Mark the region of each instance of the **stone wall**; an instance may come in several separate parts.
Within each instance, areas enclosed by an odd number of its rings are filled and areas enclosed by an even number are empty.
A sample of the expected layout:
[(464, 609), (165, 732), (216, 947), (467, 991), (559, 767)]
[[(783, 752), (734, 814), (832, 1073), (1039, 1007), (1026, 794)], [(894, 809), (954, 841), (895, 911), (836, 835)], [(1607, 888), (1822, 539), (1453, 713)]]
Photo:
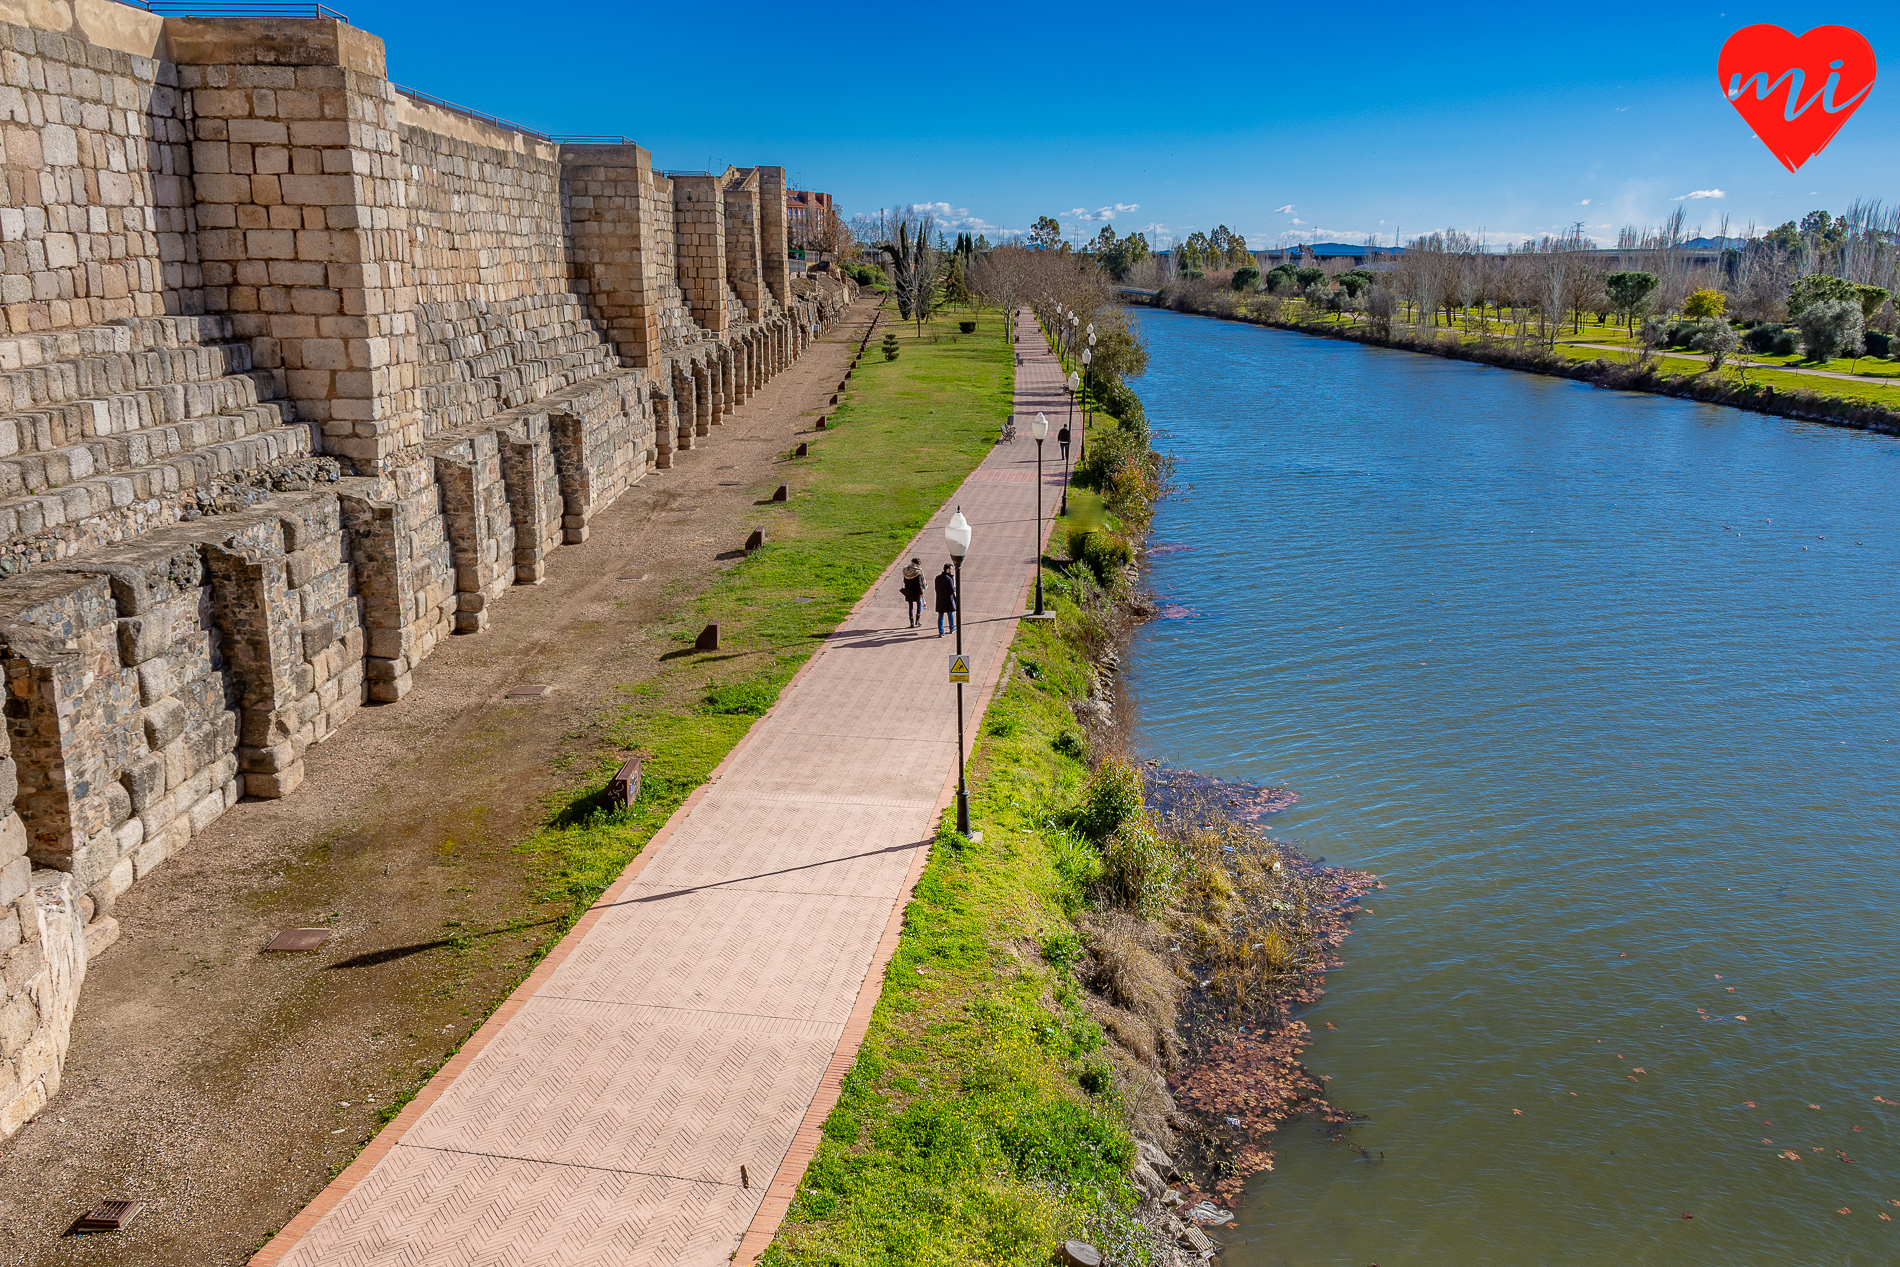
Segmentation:
[(0, 655), (8, 686), (0, 766), (0, 1136), (38, 1112), (54, 1093), (84, 966), (116, 939), (115, 899), (242, 798), (293, 794), (309, 747), (333, 737), (361, 705), (400, 700), (440, 639), (487, 629), (512, 586), (543, 581), (552, 551), (587, 541), (591, 517), (678, 452), (710, 442), (718, 425), (854, 297), (849, 283), (791, 281), (783, 252), (783, 169), (763, 166), (667, 176), (638, 145), (564, 146), (403, 95), (387, 81), (382, 42), (337, 20), (162, 18), (106, 0), (0, 0), (0, 134), (7, 180), (0, 232)]

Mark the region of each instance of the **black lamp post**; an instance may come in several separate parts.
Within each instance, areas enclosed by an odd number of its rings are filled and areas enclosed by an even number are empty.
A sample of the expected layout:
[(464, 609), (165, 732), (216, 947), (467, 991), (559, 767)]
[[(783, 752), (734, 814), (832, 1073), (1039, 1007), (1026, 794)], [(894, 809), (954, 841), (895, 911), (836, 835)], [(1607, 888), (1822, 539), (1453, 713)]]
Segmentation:
[(1041, 507), (1043, 486), (1043, 444), (1048, 432), (1048, 424), (1045, 416), (1039, 412), (1030, 426), (1037, 450), (1036, 514), (1037, 530), (1035, 545), (1037, 556), (1035, 616), (1040, 617), (1045, 614), (1042, 564), (1043, 550), (1042, 513)]
[[(1069, 401), (1068, 424), (1074, 435), (1073, 416), (1076, 392), (1081, 384), (1080, 375), (1075, 372), (1071, 371), (1065, 383), (1069, 393)], [(1086, 430), (1081, 435), (1081, 442), (1077, 452), (1078, 460), (1086, 456)]]
[[(944, 529), (954, 568), (953, 601), (955, 605), (956, 653), (960, 658), (963, 654), (962, 632), (965, 614), (960, 595), (960, 567), (972, 539), (971, 526), (962, 515), (959, 507)], [(958, 778), (957, 809), (959, 833), (967, 837), (971, 831), (965, 768), (964, 683), (957, 682)]]
[(1082, 357), (1084, 380), (1084, 390), (1083, 397), (1085, 413), (1084, 433), (1088, 430), (1092, 422), (1092, 347), (1084, 349)]

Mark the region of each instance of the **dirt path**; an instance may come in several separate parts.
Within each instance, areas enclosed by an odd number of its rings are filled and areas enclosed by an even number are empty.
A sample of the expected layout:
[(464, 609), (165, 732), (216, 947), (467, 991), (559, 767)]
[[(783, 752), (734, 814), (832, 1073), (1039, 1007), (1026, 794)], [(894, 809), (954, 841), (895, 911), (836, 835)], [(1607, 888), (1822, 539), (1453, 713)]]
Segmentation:
[[(416, 673), (416, 688), (400, 703), (363, 709), (334, 740), (309, 752), (305, 785), (284, 801), (244, 801), (117, 903), (122, 939), (88, 970), (61, 1092), (47, 1111), (0, 1147), (0, 1263), (236, 1264), (291, 1218), (358, 1149), (382, 1108), (460, 1041), (517, 977), (541, 930), (491, 931), (530, 905), (512, 843), (538, 822), (537, 800), (555, 787), (554, 762), (612, 701), (613, 687), (649, 676), (672, 644), (660, 640), (671, 617), (729, 563), (714, 557), (739, 545), (749, 511), (781, 478), (781, 457), (826, 402), (874, 308), (870, 299), (665, 471), (654, 472), (592, 521), (589, 541), (554, 552), (546, 584), (509, 590), (488, 632), (446, 640)], [(147, 1207), (127, 1232), (80, 1239), (63, 1235), (74, 1220), (106, 1195), (144, 1200)], [(319, 924), (338, 930), (318, 954), (265, 956), (260, 949), (278, 929)], [(505, 700), (508, 690), (530, 682), (555, 688), (540, 700)]]

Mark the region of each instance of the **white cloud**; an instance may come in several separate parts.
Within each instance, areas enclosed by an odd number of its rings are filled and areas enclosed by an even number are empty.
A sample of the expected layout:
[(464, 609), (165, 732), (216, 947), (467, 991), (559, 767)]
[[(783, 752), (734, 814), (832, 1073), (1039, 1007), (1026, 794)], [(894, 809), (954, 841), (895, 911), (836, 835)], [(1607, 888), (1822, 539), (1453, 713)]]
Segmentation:
[(1698, 200), (1705, 199), (1720, 199), (1726, 197), (1725, 192), (1719, 189), (1710, 189), (1708, 190), (1695, 190), (1670, 200), (1673, 201)]
[(1274, 210), (1276, 214), (1290, 214), (1294, 212), (1295, 204), (1288, 204)]
[(1585, 206), (1590, 206), (1591, 200), (1586, 198), (1580, 201), (1578, 205)]
[(1295, 225), (1303, 225), (1307, 223), (1296, 216), (1290, 220), (1290, 224)]
[(1063, 213), (1065, 217), (1085, 222), (1106, 222), (1114, 220), (1117, 215), (1139, 210), (1139, 204), (1125, 203), (1116, 203), (1091, 210), (1080, 206)]
[(920, 215), (928, 214), (933, 217), (937, 228), (950, 231), (993, 232), (1001, 231), (1001, 227), (971, 214), (968, 208), (954, 207), (947, 202), (911, 204), (910, 210)]

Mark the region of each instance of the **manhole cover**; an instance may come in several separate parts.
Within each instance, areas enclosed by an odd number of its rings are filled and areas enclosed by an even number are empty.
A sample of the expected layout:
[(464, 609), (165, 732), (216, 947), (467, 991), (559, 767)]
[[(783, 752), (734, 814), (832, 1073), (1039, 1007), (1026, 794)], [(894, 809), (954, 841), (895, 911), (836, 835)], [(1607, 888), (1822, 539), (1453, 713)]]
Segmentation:
[(543, 697), (552, 690), (551, 686), (543, 684), (535, 685), (520, 685), (508, 692), (508, 698)]
[(314, 951), (332, 936), (333, 930), (326, 928), (297, 928), (284, 930), (278, 933), (264, 949), (268, 951)]
[(80, 1218), (74, 1226), (74, 1230), (81, 1232), (92, 1231), (116, 1231), (125, 1227), (143, 1208), (144, 1202), (116, 1199), (102, 1200), (92, 1211)]

